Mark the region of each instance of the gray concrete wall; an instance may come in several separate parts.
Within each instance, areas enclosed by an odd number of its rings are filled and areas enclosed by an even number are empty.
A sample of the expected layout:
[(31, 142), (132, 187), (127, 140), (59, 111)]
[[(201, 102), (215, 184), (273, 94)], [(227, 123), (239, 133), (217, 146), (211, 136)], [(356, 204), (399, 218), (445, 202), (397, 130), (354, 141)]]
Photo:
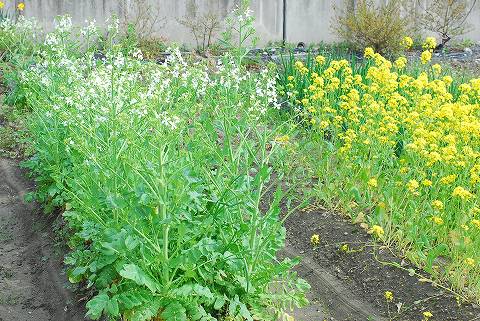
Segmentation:
[[(194, 39), (190, 31), (178, 21), (186, 18), (193, 19), (207, 12), (215, 12), (222, 20), (240, 0), (25, 0), (26, 8), (23, 14), (28, 17), (36, 17), (44, 27), (51, 30), (55, 15), (70, 14), (76, 24), (82, 24), (86, 20), (95, 20), (102, 25), (108, 17), (115, 15), (122, 17), (133, 15), (132, 11), (138, 1), (146, 1), (159, 20), (154, 29), (154, 34), (174, 42), (194, 44)], [(322, 41), (335, 41), (336, 39), (330, 27), (334, 13), (333, 6), (342, 7), (344, 0), (287, 0), (287, 41), (292, 42), (303, 41), (309, 43), (314, 43)], [(256, 20), (256, 28), (262, 44), (271, 41), (280, 41), (282, 37), (282, 26), (283, 22), (282, 9), (282, 0), (252, 0), (252, 7)], [(474, 10), (467, 21), (475, 28), (464, 37), (480, 42), (480, 1), (477, 1)], [(7, 10), (15, 6), (20, 0), (4, 0)], [(192, 2), (198, 7), (198, 11), (193, 13), (190, 7)]]

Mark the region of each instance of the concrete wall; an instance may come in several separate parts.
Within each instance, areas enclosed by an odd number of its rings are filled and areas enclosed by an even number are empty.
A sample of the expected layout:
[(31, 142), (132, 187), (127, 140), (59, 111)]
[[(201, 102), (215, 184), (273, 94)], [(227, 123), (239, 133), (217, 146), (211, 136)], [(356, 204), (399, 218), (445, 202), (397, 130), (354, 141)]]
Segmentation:
[[(28, 17), (35, 17), (48, 29), (52, 28), (54, 17), (58, 15), (67, 14), (71, 15), (75, 23), (82, 24), (86, 20), (95, 20), (102, 25), (108, 17), (115, 15), (122, 17), (132, 15), (136, 4), (146, 2), (150, 9), (158, 18), (154, 34), (175, 42), (194, 44), (194, 39), (190, 31), (178, 21), (186, 18), (190, 19), (208, 12), (215, 12), (222, 20), (240, 0), (25, 0), (26, 8), (23, 14)], [(287, 0), (287, 41), (292, 42), (303, 41), (307, 43), (314, 43), (322, 41), (335, 41), (335, 36), (332, 32), (330, 27), (334, 13), (333, 6), (342, 7), (344, 0)], [(282, 40), (283, 8), (283, 0), (253, 0), (251, 7), (256, 18), (256, 28), (262, 44), (271, 41), (278, 41)], [(477, 1), (474, 9), (468, 21), (475, 28), (464, 37), (480, 42), (480, 1)], [(7, 9), (12, 10), (19, 0), (4, 0)], [(191, 7), (192, 2), (198, 7), (198, 12), (192, 12)]]

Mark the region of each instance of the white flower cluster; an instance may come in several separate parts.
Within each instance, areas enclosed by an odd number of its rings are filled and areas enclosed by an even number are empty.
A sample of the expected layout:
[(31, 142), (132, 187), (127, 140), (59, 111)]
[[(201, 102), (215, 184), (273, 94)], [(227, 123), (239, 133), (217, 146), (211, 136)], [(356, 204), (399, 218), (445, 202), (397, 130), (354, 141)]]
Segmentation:
[[(112, 124), (118, 127), (116, 131), (143, 123), (142, 128), (152, 128), (156, 131), (169, 131), (182, 130), (182, 125), (189, 122), (194, 111), (215, 103), (217, 108), (242, 108), (255, 118), (262, 117), (268, 108), (279, 108), (275, 86), (275, 79), (267, 69), (257, 72), (250, 72), (239, 66), (232, 57), (226, 56), (213, 67), (206, 62), (190, 61), (188, 57), (183, 56), (178, 48), (169, 49), (169, 54), (164, 63), (159, 64), (142, 61), (143, 56), (139, 50), (126, 54), (119, 50), (111, 50), (105, 53), (105, 59), (95, 60), (92, 55), (82, 55), (71, 53), (68, 41), (72, 41), (74, 32), (70, 17), (63, 17), (57, 21), (55, 30), (47, 35), (39, 55), (44, 59), (21, 73), (21, 80), (40, 92), (53, 93), (47, 105), (41, 106), (47, 118), (57, 118), (65, 126), (71, 126), (77, 130), (86, 130), (94, 132), (100, 130), (111, 130)], [(82, 29), (81, 35), (94, 35), (98, 29), (91, 23)], [(115, 22), (109, 27), (115, 29)]]

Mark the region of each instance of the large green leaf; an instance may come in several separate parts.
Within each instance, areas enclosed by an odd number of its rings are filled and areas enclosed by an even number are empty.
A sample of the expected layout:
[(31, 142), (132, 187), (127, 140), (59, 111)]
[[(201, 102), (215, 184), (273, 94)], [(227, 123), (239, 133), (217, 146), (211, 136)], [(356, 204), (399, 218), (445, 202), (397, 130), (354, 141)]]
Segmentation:
[(187, 321), (186, 310), (179, 302), (174, 302), (174, 303), (169, 304), (162, 313), (161, 316), (167, 321)]
[(139, 285), (143, 285), (148, 287), (151, 291), (155, 293), (157, 290), (157, 283), (141, 269), (136, 265), (132, 263), (133, 264), (126, 264), (123, 268), (119, 273), (123, 278), (129, 279), (133, 281)]
[(86, 305), (87, 311), (88, 309), (87, 316), (94, 320), (98, 320), (102, 314), (103, 310), (106, 308), (109, 301), (109, 297), (108, 295), (104, 293), (100, 293), (91, 299)]
[(154, 317), (157, 316), (159, 308), (160, 308), (160, 304), (157, 300), (153, 300), (149, 302), (148, 302), (137, 308), (134, 311), (131, 318), (131, 321), (145, 321), (150, 320)]

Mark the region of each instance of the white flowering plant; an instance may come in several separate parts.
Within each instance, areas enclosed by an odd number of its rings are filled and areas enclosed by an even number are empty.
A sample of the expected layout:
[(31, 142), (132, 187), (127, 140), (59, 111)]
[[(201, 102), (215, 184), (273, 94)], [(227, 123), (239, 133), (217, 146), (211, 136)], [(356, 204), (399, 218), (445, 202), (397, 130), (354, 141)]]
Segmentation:
[[(39, 46), (34, 63), (12, 69), (30, 112), (28, 118), (30, 142), (36, 154), (25, 163), (36, 178), (39, 189), (33, 196), (49, 209), (64, 207), (64, 217), (73, 233), (67, 242), (71, 250), (65, 261), (70, 267), (68, 277), (72, 283), (83, 282), (97, 294), (87, 302), (88, 316), (98, 320), (103, 314), (111, 319), (138, 320), (275, 320), (286, 310), (307, 304), (304, 294), (310, 287), (291, 270), (299, 261), (290, 259), (278, 260), (275, 253), (284, 246), (285, 232), (280, 215), (280, 205), (285, 193), (279, 188), (273, 191), (272, 160), (283, 146), (274, 139), (289, 129), (283, 125), (272, 126), (268, 118), (278, 107), (273, 70), (268, 68), (258, 73), (250, 73), (227, 54), (214, 66), (182, 56), (177, 49), (171, 49), (168, 59), (161, 65), (143, 61), (139, 50), (127, 51), (116, 45), (109, 46), (103, 59), (97, 59), (89, 46), (72, 36), (74, 29), (66, 16)], [(96, 30), (90, 25), (82, 30), (84, 42)], [(263, 203), (268, 193), (273, 195), (272, 201)]]

